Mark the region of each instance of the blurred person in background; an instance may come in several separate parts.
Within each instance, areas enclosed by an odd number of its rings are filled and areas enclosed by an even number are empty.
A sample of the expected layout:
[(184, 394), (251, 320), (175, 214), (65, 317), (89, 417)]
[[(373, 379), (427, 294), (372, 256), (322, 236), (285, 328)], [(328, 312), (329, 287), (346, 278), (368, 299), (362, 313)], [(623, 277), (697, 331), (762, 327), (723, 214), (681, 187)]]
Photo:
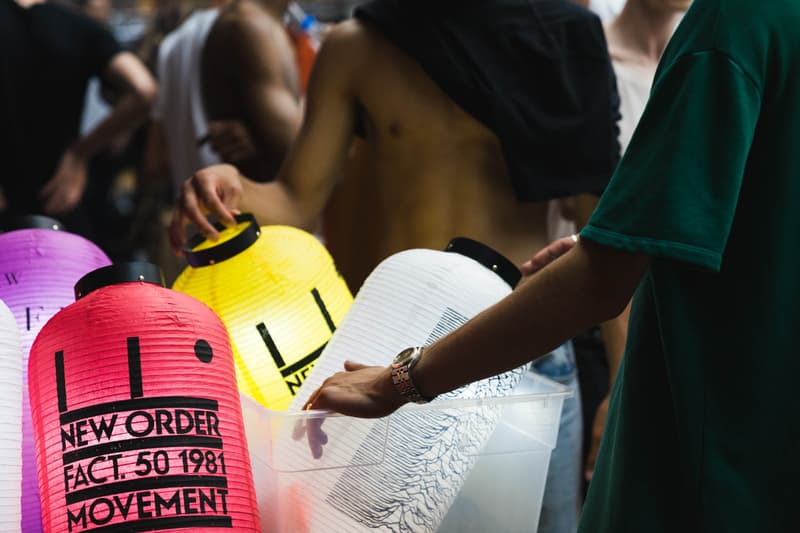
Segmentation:
[[(287, 224), (314, 230), (337, 183), (354, 138), (361, 135), (373, 157), (368, 195), (363, 196), (347, 238), (369, 252), (358, 256), (367, 272), (389, 255), (410, 248), (443, 249), (452, 237), (465, 236), (485, 243), (520, 265), (546, 243), (546, 202), (548, 198), (585, 193), (579, 212), (587, 218), (618, 160), (616, 90), (600, 20), (584, 8), (563, 0), (452, 1), (379, 0), (357, 7), (354, 20), (339, 25), (326, 37), (311, 76), (306, 114), (300, 133), (274, 183), (257, 183), (243, 177), (235, 167), (224, 165), (198, 171), (185, 183), (172, 226), (173, 247), (181, 249), (187, 220), (213, 239), (218, 234), (204, 216), (207, 210), (229, 225), (233, 209), (252, 212), (262, 224)], [(579, 504), (581, 421), (577, 395), (567, 401), (547, 482), (540, 532), (569, 533), (575, 531)], [(576, 389), (575, 367), (569, 344), (538, 361), (535, 370)]]
[[(113, 140), (91, 158), (88, 163), (87, 184), (83, 199), (88, 215), (92, 238), (113, 261), (127, 261), (136, 257), (134, 247), (128, 237), (137, 199), (138, 173), (142, 152), (143, 139), (141, 123), (136, 123), (130, 128), (117, 134)], [(77, 0), (76, 5), (82, 12), (109, 30), (124, 51), (133, 51), (141, 39), (145, 29), (144, 19), (130, 9), (125, 10), (113, 9), (111, 0)], [(87, 135), (111, 114), (113, 103), (119, 96), (96, 75), (89, 80), (81, 122), (80, 135)]]
[(201, 56), (209, 31), (219, 15), (219, 8), (197, 9), (162, 40), (158, 50), (156, 73), (159, 84), (159, 94), (154, 106), (148, 131), (142, 168), (142, 203), (135, 226), (144, 236), (149, 256), (163, 268), (166, 281), (170, 284), (185, 266), (170, 250), (164, 234), (170, 220), (163, 220), (163, 213), (170, 211), (185, 178), (198, 168), (221, 163), (223, 159), (206, 143), (197, 143), (208, 131), (208, 122), (204, 108), (201, 78)]
[[(5, 166), (0, 182), (7, 200), (6, 216), (36, 213), (43, 213), (58, 217), (74, 232), (90, 232), (85, 206), (80, 204), (87, 182), (87, 161), (121, 132), (144, 119), (156, 94), (156, 84), (142, 63), (133, 55), (123, 51), (108, 31), (89, 18), (66, 7), (34, 0), (0, 0), (0, 121), (2, 125), (0, 156)], [(84, 136), (78, 133), (88, 80), (97, 75), (119, 95), (110, 115)]]
[(623, 153), (627, 147), (646, 105), (659, 62), (675, 29), (691, 3), (691, 0), (628, 0), (619, 16), (605, 26), (605, 30), (610, 54), (617, 78), (617, 84), (620, 96), (620, 142)]
[(289, 0), (233, 0), (221, 9), (208, 34), (202, 53), (200, 78), (205, 111), (209, 121), (206, 136), (196, 139), (201, 144), (208, 143), (212, 149), (223, 161), (237, 165), (242, 171), (258, 180), (272, 180), (276, 173), (299, 129), (302, 116), (300, 77), (293, 45), (283, 21)]
[[(280, 16), (286, 4), (256, 3), (247, 1), (224, 7), (196, 10), (178, 27), (164, 38), (159, 46), (157, 72), (160, 88), (149, 131), (144, 166), (145, 189), (149, 196), (160, 195), (167, 184), (170, 206), (178, 194), (183, 181), (197, 169), (227, 161), (247, 166), (248, 162), (265, 172), (276, 164), (272, 159), (284, 157), (285, 146), (293, 139), (301, 119), (300, 99), (292, 42), (284, 38), (286, 33)], [(170, 251), (166, 238), (166, 222), (150, 226), (158, 232), (150, 235), (150, 255), (158, 258), (168, 280), (174, 279), (185, 264)], [(206, 102), (214, 108), (238, 108), (224, 120), (209, 121)], [(205, 98), (204, 83), (211, 83), (212, 98)], [(159, 214), (150, 212), (147, 220), (160, 220)], [(240, 58), (241, 63), (232, 66), (232, 57)], [(216, 33), (212, 42), (208, 40), (213, 28)], [(278, 73), (287, 73), (289, 84)], [(261, 146), (273, 146), (268, 150), (262, 150)], [(203, 69), (204, 54), (208, 63)]]

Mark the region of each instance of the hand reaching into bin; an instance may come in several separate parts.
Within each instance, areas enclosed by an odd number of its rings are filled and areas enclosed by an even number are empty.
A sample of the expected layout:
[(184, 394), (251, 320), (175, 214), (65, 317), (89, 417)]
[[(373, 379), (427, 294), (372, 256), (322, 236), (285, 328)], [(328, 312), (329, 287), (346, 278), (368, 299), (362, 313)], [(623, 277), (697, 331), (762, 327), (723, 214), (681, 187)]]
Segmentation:
[[(319, 389), (314, 392), (304, 406), (304, 410), (327, 410), (361, 418), (379, 418), (390, 414), (407, 402), (397, 391), (393, 385), (390, 367), (370, 366), (345, 360), (344, 370), (328, 378)], [(294, 434), (295, 440), (307, 436), (312, 455), (316, 458), (322, 457), (322, 448), (327, 442), (327, 435), (322, 429), (325, 417), (309, 418), (305, 424), (300, 423), (296, 426)]]

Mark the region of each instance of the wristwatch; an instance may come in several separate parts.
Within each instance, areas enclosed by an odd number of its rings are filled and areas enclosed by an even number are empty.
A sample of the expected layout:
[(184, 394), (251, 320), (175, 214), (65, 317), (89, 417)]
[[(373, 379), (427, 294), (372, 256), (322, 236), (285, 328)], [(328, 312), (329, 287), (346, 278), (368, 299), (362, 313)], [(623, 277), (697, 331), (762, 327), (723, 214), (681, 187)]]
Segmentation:
[(435, 398), (422, 396), (413, 383), (411, 376), (411, 371), (421, 357), (423, 352), (423, 347), (411, 347), (403, 350), (396, 356), (391, 364), (391, 376), (394, 385), (399, 394), (411, 402), (418, 403), (427, 403)]

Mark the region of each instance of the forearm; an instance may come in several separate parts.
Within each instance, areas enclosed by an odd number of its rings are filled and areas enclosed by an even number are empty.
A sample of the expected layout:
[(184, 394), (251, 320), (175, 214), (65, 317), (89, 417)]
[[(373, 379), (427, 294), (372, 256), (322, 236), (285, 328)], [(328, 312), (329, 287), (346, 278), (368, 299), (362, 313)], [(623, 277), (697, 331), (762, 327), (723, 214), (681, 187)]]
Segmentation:
[(72, 148), (81, 158), (88, 159), (110, 144), (120, 134), (140, 124), (145, 120), (152, 101), (146, 96), (136, 93), (128, 93), (122, 97), (109, 115), (92, 130), (73, 144)]
[[(647, 263), (646, 258), (607, 249), (599, 252), (612, 257), (613, 261), (597, 260), (599, 246), (581, 242), (575, 249), (532, 277), (508, 297), (476, 317), (463, 327), (428, 348), (414, 371), (414, 381), (424, 395), (437, 395), (471, 382), (514, 368), (548, 352), (579, 332), (619, 314), (629, 299)], [(627, 265), (620, 273), (620, 262)]]
[(279, 164), (285, 159), (299, 131), (302, 117), (299, 103), (286, 95), (285, 97), (269, 103), (268, 109), (259, 109), (255, 126), (256, 140), (262, 156)]
[(298, 227), (307, 231), (313, 230), (319, 218), (319, 210), (313, 208), (301, 199), (287, 184), (280, 180), (261, 184), (245, 178), (242, 181), (242, 194), (238, 207), (240, 211), (252, 213), (261, 225), (269, 225), (278, 224)]
[[(630, 301), (623, 311), (617, 316), (601, 324), (600, 327), (609, 366), (609, 373), (610, 385), (614, 383), (624, 352), (627, 335), (628, 321), (630, 310)], [(575, 200), (575, 214), (578, 227), (582, 229), (588, 222), (600, 198), (593, 195), (578, 195)]]

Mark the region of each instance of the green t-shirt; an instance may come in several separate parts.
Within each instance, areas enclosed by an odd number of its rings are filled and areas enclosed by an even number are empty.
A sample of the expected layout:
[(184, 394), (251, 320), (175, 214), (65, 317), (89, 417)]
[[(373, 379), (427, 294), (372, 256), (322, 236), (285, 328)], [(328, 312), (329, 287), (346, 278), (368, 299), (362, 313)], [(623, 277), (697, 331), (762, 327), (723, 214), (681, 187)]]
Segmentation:
[(581, 523), (581, 533), (738, 532), (800, 532), (800, 294), (800, 0), (695, 0), (668, 46), (656, 76), (650, 100), (629, 147), (582, 237), (601, 244), (653, 256), (653, 262), (635, 294), (626, 353), (614, 392), (600, 455)]

